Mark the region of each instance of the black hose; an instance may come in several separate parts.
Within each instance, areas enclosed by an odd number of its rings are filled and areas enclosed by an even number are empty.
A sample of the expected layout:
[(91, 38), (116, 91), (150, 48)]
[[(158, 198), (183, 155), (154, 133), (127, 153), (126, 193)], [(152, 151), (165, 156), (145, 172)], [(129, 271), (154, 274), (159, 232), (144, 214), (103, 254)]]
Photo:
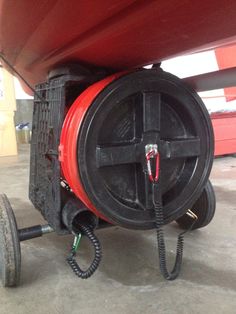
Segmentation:
[(95, 254), (94, 258), (91, 264), (87, 270), (82, 270), (78, 264), (75, 259), (76, 255), (76, 252), (72, 251), (70, 255), (68, 256), (67, 261), (70, 266), (75, 274), (75, 275), (79, 277), (79, 278), (86, 279), (92, 276), (97, 269), (101, 261), (102, 257), (101, 245), (98, 239), (95, 235), (92, 228), (88, 226), (82, 224), (78, 224), (77, 226), (80, 232), (88, 238), (92, 244), (94, 248)]
[(164, 236), (164, 232), (162, 228), (164, 224), (163, 208), (162, 201), (161, 190), (159, 181), (153, 183), (153, 201), (155, 213), (156, 223), (157, 241), (158, 245), (159, 261), (160, 270), (163, 276), (167, 280), (173, 280), (177, 278), (180, 273), (182, 264), (183, 253), (184, 243), (184, 234), (190, 230), (191, 230), (196, 220), (193, 221), (193, 223), (188, 230), (181, 232), (178, 236), (176, 251), (176, 257), (174, 267), (170, 273), (167, 268), (166, 257), (166, 250)]

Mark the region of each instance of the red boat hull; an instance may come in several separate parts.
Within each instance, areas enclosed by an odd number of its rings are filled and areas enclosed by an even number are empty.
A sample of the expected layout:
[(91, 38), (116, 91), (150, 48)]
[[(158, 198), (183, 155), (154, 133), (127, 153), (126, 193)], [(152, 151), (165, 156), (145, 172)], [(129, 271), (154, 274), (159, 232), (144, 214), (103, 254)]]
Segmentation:
[(231, 43), (236, 40), (236, 1), (218, 0), (195, 1), (189, 0), (182, 1), (176, 0), (163, 1), (151, 0), (138, 1), (130, 0), (101, 0), (93, 1), (73, 0), (69, 1), (61, 0), (33, 1), (23, 0), (19, 1), (9, 0), (0, 0), (0, 50), (24, 77), (33, 85), (45, 80), (49, 70), (62, 63), (76, 61), (85, 64), (106, 67), (116, 70), (126, 69), (160, 61), (167, 58), (189, 52), (195, 52)]

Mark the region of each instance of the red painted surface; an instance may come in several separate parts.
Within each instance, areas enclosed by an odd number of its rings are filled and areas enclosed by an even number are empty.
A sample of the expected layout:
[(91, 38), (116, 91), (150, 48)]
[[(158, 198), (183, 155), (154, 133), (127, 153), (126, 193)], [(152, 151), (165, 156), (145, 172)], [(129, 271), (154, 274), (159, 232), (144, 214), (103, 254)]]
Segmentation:
[(80, 179), (78, 166), (77, 155), (77, 146), (79, 131), (84, 117), (88, 109), (92, 103), (94, 99), (104, 88), (114, 80), (119, 77), (123, 73), (118, 73), (107, 78), (92, 85), (83, 92), (75, 101), (68, 112), (65, 119), (63, 124), (59, 148), (61, 165), (64, 176), (70, 186), (77, 197), (92, 211), (98, 216), (104, 219), (107, 219), (101, 215), (98, 209), (97, 210), (91, 202), (84, 189)]
[(229, 154), (233, 154), (236, 153), (236, 112), (234, 113), (227, 113), (215, 114), (211, 115), (212, 122), (214, 131), (215, 141), (215, 156), (225, 155)]
[[(231, 46), (215, 49), (215, 53), (217, 62), (220, 70), (223, 69), (231, 68), (236, 66), (236, 45)], [(224, 91), (226, 97), (226, 101), (230, 101), (236, 99), (236, 87), (233, 87), (229, 88), (225, 88)]]
[(126, 69), (163, 60), (167, 58), (189, 52), (194, 52), (236, 42), (236, 1), (231, 0), (208, 0), (200, 1), (186, 0), (182, 1), (178, 0), (95, 0), (49, 0), (45, 1), (31, 0), (0, 0), (0, 50), (15, 66), (29, 82), (33, 85), (41, 81), (45, 81), (48, 71), (59, 64), (75, 60), (82, 63), (108, 67), (115, 70)]

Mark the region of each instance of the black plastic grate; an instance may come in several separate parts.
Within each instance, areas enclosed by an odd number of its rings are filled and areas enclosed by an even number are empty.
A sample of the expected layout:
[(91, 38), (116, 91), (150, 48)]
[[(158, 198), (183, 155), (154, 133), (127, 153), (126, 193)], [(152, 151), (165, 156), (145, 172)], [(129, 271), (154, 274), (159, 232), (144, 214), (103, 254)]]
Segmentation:
[(29, 195), (30, 199), (36, 208), (40, 210), (45, 219), (53, 226), (56, 231), (61, 233), (63, 229), (60, 217), (61, 209), (61, 198), (60, 191), (61, 187), (60, 180), (60, 164), (58, 158), (58, 149), (60, 138), (60, 134), (65, 112), (65, 82), (62, 78), (51, 80), (50, 82), (38, 85), (36, 89), (40, 96), (47, 100), (43, 103), (36, 95), (34, 102), (33, 123), (31, 147), (31, 159), (30, 182)]
[[(31, 147), (30, 174), (29, 197), (34, 205), (58, 234), (63, 234), (68, 232), (62, 222), (61, 212), (63, 205), (62, 197), (63, 193), (63, 189), (60, 164), (58, 157), (58, 149), (60, 141), (61, 130), (66, 112), (73, 102), (81, 92), (94, 82), (102, 78), (108, 74), (102, 70), (92, 72), (77, 65), (70, 68), (61, 69), (67, 73), (63, 75), (57, 75), (60, 69), (53, 72), (56, 75), (47, 82), (36, 86), (36, 90), (41, 99), (35, 95), (34, 102), (33, 121)], [(71, 70), (73, 74), (68, 74)], [(41, 101), (42, 97), (45, 101)]]

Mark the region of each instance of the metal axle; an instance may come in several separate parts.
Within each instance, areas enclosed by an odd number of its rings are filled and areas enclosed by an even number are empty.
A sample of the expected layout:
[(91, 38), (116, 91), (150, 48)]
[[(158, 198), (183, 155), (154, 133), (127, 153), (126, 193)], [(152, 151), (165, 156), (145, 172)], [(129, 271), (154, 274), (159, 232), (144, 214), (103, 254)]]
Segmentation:
[(198, 92), (200, 92), (212, 90), (223, 88), (233, 87), (236, 86), (236, 67), (232, 67), (232, 68), (225, 69), (207, 73), (185, 78), (183, 79), (186, 83), (190, 85)]
[(45, 234), (54, 232), (54, 229), (48, 224), (44, 225), (38, 225), (21, 229), (18, 230), (19, 241), (21, 242), (27, 240), (43, 236)]

